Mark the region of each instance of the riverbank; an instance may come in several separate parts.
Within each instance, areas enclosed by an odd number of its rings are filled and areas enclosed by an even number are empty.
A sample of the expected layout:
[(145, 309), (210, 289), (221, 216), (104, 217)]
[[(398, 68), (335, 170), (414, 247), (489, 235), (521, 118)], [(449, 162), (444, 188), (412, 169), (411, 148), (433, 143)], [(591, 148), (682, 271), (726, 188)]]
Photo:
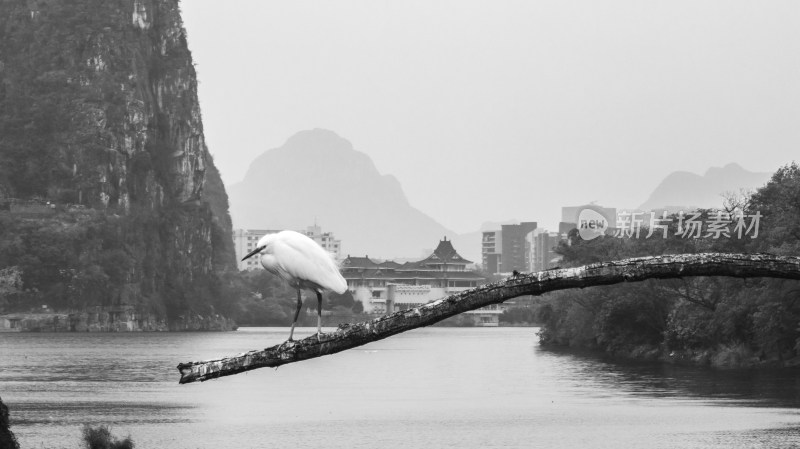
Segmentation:
[(187, 315), (180, 316), (173, 320), (169, 320), (151, 313), (138, 311), (132, 308), (108, 308), (96, 307), (85, 311), (68, 313), (51, 311), (32, 313), (15, 313), (0, 315), (0, 332), (157, 332), (180, 331), (232, 331), (237, 329), (236, 323), (231, 319), (218, 315), (211, 316)]
[(610, 356), (616, 358), (633, 361), (647, 361), (681, 365), (706, 366), (723, 369), (760, 368), (791, 368), (800, 367), (800, 356), (782, 359), (766, 357), (762, 354), (757, 354), (745, 345), (741, 344), (729, 345), (718, 345), (712, 348), (686, 350), (672, 350), (652, 345), (638, 345), (612, 350), (605, 350), (598, 348), (581, 347), (577, 348), (564, 345), (551, 344), (542, 344), (543, 348), (559, 350), (572, 350)]

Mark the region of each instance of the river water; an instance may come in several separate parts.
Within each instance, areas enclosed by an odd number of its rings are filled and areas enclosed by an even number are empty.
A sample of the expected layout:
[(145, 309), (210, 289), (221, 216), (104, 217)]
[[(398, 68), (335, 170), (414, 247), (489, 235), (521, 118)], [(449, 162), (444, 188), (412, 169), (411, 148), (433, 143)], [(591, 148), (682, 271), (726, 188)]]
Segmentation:
[[(800, 447), (800, 371), (771, 371), (717, 370), (646, 363), (613, 363), (596, 356), (547, 351), (538, 346), (534, 328), (435, 328), (419, 329), (338, 354), (271, 369), (263, 369), (202, 383), (178, 385), (177, 363), (214, 358), (270, 346), (287, 338), (288, 328), (243, 328), (236, 332), (218, 333), (0, 334), (0, 395), (12, 413), (12, 427), (23, 448), (79, 448), (81, 425), (107, 423), (116, 436), (130, 435), (138, 448), (403, 448), (426, 447), (459, 448), (485, 447), (606, 448), (709, 448)], [(300, 329), (300, 338), (316, 329)]]

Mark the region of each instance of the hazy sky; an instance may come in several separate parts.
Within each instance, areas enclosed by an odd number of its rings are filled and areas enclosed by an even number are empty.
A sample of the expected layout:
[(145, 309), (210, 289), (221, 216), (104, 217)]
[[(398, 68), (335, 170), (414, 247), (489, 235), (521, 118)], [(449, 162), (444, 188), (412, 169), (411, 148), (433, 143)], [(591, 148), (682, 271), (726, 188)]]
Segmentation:
[(207, 141), (227, 186), (241, 180), (252, 159), (299, 131), (319, 127), (335, 131), (373, 159), (380, 172), (398, 177), (411, 204), (458, 233), (476, 230), (482, 222), (510, 219), (532, 220), (552, 229), (557, 225), (561, 206), (593, 202), (612, 207), (638, 207), (664, 176), (677, 169), (702, 174), (707, 168), (737, 162), (750, 171), (772, 171), (797, 157), (800, 132), (800, 1), (785, 1), (479, 1), (352, 1), (182, 0), (183, 15), (199, 78), (199, 92)]

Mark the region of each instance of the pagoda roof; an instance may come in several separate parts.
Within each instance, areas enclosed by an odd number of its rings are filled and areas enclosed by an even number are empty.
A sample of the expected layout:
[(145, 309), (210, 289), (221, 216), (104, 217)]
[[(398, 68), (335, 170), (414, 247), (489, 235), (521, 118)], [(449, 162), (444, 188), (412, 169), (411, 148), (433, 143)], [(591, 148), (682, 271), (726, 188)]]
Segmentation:
[(473, 263), (472, 261), (466, 259), (459, 255), (453, 246), (451, 241), (444, 237), (444, 239), (440, 241), (437, 247), (431, 255), (424, 259), (415, 263), (421, 265), (450, 263), (467, 265)]
[(438, 245), (431, 255), (419, 261), (400, 263), (393, 261), (376, 262), (372, 260), (367, 256), (361, 257), (356, 257), (348, 255), (341, 263), (342, 270), (353, 269), (357, 269), (361, 270), (374, 269), (385, 270), (389, 272), (426, 271), (434, 270), (431, 265), (453, 264), (462, 265), (467, 265), (473, 262), (464, 258), (457, 253), (450, 240), (445, 237)]

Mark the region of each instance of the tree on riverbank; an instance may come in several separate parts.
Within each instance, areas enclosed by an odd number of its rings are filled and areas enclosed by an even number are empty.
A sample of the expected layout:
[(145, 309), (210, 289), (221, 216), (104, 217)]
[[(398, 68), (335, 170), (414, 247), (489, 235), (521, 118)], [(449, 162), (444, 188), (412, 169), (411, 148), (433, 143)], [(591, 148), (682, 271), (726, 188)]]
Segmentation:
[[(545, 297), (536, 315), (545, 323), (540, 336), (543, 344), (599, 349), (607, 352), (638, 357), (682, 358), (719, 365), (735, 366), (759, 363), (794, 364), (800, 360), (800, 282), (770, 279), (741, 280), (715, 277), (664, 281), (649, 281), (642, 284), (611, 286), (582, 291), (558, 292)], [(741, 206), (745, 215), (761, 213), (759, 237), (744, 239), (683, 238), (673, 224), (669, 238), (620, 238), (606, 237), (586, 242), (572, 235), (569, 244), (558, 248), (564, 256), (564, 264), (570, 266), (635, 256), (706, 251), (765, 253), (788, 255), (800, 255), (800, 167), (793, 163), (777, 171), (767, 185), (752, 194), (727, 202), (726, 206)]]

